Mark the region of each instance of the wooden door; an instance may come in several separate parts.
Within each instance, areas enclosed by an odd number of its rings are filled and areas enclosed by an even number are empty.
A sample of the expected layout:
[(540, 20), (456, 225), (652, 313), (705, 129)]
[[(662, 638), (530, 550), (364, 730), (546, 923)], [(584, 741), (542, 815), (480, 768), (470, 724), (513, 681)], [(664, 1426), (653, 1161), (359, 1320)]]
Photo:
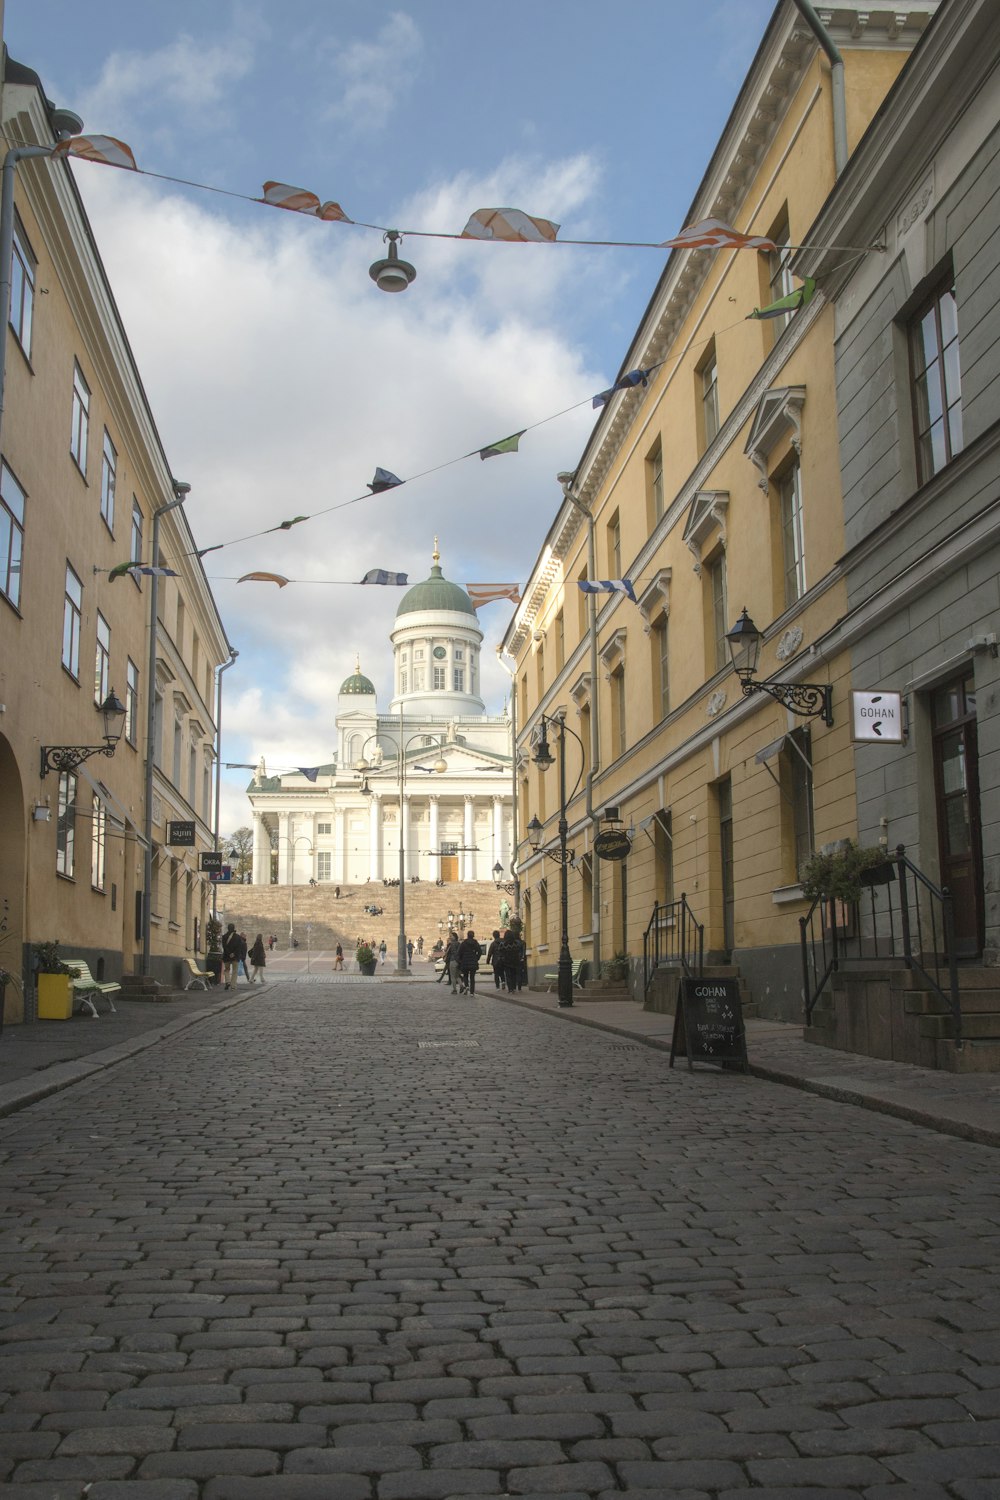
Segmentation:
[(984, 936), (984, 901), (975, 688), (971, 671), (934, 692), (932, 702), (934, 765), (941, 884), (952, 894), (956, 944), (961, 957), (975, 957), (982, 951)]
[(458, 855), (441, 855), (440, 860), (440, 877), (444, 883), (452, 883), (458, 881)]

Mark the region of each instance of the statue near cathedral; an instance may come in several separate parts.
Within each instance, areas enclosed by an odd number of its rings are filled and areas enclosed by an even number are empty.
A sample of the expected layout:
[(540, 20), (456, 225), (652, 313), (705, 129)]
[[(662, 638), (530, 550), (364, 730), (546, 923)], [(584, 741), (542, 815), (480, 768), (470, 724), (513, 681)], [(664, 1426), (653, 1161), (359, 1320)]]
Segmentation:
[(505, 895), (501, 900), (499, 910), (499, 918), (501, 927), (505, 928), (509, 925), (511, 913), (510, 903)]

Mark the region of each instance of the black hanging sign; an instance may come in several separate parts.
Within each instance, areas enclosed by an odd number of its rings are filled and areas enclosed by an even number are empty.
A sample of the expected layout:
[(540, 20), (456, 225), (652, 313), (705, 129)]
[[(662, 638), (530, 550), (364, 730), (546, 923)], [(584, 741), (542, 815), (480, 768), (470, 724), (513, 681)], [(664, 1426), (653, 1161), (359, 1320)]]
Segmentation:
[(221, 871), (223, 863), (223, 856), (221, 851), (202, 851), (200, 857), (200, 868), (202, 872), (217, 872)]
[(607, 860), (622, 860), (628, 857), (631, 849), (631, 841), (624, 829), (606, 829), (598, 833), (594, 841), (594, 850), (599, 858)]
[(670, 1055), (670, 1068), (674, 1065), (675, 1056), (687, 1056), (689, 1071), (695, 1061), (727, 1066), (737, 1065), (746, 1073), (748, 1064), (739, 982), (737, 978), (711, 979), (686, 979), (681, 980), (676, 1007)]
[(195, 843), (195, 821), (169, 821), (167, 827), (167, 845), (172, 846), (180, 846), (193, 847)]

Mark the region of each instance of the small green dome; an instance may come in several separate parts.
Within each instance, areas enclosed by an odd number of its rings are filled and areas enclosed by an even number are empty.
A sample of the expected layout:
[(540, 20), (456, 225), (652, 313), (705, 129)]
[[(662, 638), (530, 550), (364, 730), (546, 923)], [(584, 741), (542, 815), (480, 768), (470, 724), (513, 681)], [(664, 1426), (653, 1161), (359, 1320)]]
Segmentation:
[(467, 592), (458, 585), (445, 579), (438, 561), (438, 555), (435, 551), (433, 564), (429, 578), (409, 589), (398, 606), (396, 618), (409, 613), (429, 611), (447, 611), (477, 616), (471, 599)]
[(356, 658), (356, 665), (354, 674), (347, 678), (342, 684), (339, 691), (341, 695), (357, 695), (376, 696), (376, 691), (372, 682), (361, 673), (359, 658)]

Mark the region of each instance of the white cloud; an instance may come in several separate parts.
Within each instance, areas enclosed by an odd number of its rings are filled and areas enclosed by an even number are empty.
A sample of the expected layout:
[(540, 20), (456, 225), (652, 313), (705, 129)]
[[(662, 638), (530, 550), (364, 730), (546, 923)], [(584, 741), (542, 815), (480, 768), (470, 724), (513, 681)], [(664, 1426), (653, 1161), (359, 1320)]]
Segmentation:
[(370, 41), (356, 40), (342, 47), (332, 40), (324, 49), (330, 57), (334, 80), (343, 88), (340, 97), (328, 105), (323, 114), (325, 121), (341, 121), (358, 132), (375, 130), (385, 125), (412, 85), (413, 73), (423, 49), (421, 33), (412, 18), (403, 12), (393, 12)]

